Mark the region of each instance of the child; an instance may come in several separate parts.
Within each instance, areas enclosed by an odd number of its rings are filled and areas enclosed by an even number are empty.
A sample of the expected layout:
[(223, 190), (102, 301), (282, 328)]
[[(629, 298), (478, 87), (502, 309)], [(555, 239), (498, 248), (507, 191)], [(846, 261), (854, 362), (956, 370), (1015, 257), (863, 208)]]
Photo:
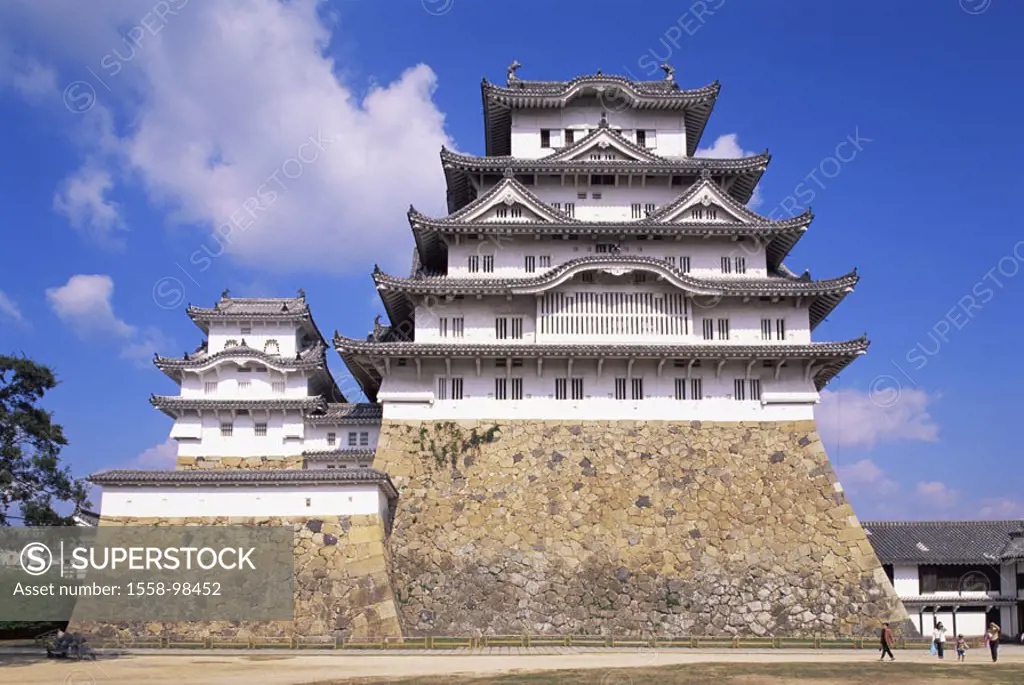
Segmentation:
[(958, 658), (958, 661), (965, 661), (965, 657), (968, 646), (966, 640), (962, 634), (957, 636), (956, 650)]

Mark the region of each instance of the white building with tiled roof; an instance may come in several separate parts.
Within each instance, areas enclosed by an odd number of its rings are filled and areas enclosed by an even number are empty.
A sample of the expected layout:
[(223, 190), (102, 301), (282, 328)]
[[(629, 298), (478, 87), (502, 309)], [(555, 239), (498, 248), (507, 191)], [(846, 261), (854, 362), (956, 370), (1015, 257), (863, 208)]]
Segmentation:
[(154, 364), (181, 387), (178, 395), (153, 395), (151, 403), (175, 420), (170, 435), (177, 442), (179, 462), (191, 464), (224, 459), (298, 459), (307, 453), (314, 454), (318, 469), (370, 463), (379, 432), (380, 412), (377, 406), (347, 403), (330, 372), (325, 357), (326, 346), (303, 295), (295, 298), (231, 298), (226, 291), (213, 308), (189, 307), (186, 313), (208, 338), (195, 351), (178, 358), (156, 356)]
[(637, 82), (598, 73), (562, 82), (521, 80), (513, 64), (506, 86), (482, 83), (486, 156), (479, 157), (443, 149), (440, 156), (448, 184), (448, 216), (434, 219), (410, 208), (409, 220), (416, 245), (409, 277), (374, 271), (373, 277), (390, 321), (364, 339), (335, 335), (335, 346), (368, 397), (382, 404), (384, 418), (404, 420), (501, 419), (780, 421), (811, 420), (820, 389), (868, 347), (865, 337), (838, 343), (813, 341), (813, 331), (857, 284), (857, 272), (822, 281), (796, 275), (782, 263), (813, 219), (810, 212), (783, 221), (762, 216), (745, 206), (770, 159), (767, 153), (739, 159), (700, 159), (694, 154), (718, 93), (718, 83), (691, 90), (681, 89), (666, 68), (666, 80)]

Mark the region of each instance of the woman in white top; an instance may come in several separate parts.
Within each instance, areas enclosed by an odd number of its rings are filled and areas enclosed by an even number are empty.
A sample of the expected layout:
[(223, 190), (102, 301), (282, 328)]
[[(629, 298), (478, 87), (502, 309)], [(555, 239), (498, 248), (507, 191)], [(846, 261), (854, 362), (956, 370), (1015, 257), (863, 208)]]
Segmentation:
[(937, 622), (933, 634), (933, 642), (935, 645), (938, 658), (943, 660), (944, 654), (944, 645), (946, 637), (946, 630), (941, 622)]

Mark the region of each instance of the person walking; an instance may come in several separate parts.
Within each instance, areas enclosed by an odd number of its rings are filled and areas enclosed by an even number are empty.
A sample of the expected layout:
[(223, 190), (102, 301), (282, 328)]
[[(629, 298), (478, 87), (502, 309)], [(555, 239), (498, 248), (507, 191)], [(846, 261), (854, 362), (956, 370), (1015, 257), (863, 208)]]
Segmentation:
[(985, 637), (985, 643), (989, 648), (991, 653), (992, 661), (997, 663), (998, 655), (999, 642), (1001, 635), (1001, 631), (999, 626), (993, 622), (990, 625)]
[(940, 660), (944, 658), (944, 648), (946, 637), (946, 630), (941, 622), (935, 623), (935, 628), (933, 632), (933, 643), (936, 649), (937, 655)]
[(961, 662), (965, 661), (966, 653), (968, 649), (968, 645), (966, 640), (961, 633), (957, 638), (956, 646), (957, 660)]
[(891, 650), (891, 646), (893, 643), (893, 636), (888, 622), (885, 622), (880, 633), (881, 647), (882, 655), (881, 653), (880, 661), (884, 660), (887, 653), (891, 662), (894, 661), (894, 656)]

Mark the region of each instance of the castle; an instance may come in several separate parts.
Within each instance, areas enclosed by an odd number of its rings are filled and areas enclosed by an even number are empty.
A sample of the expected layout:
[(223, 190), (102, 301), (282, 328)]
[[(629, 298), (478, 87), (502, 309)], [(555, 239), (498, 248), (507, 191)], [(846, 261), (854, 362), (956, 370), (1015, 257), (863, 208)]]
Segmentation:
[(326, 346), (302, 294), (288, 300), (223, 298), (212, 308), (188, 308), (209, 340), (185, 358), (157, 358), (156, 365), (182, 386), (180, 396), (152, 398), (153, 405), (172, 416), (179, 463), (174, 471), (107, 471), (90, 479), (103, 487), (102, 524), (245, 523), (294, 526), (296, 538), (295, 620), (289, 625), (148, 626), (156, 631), (370, 635), (557, 633), (664, 635), (850, 636), (874, 633), (882, 621), (910, 623), (836, 478), (815, 430), (812, 411), (822, 387), (868, 348), (868, 340), (812, 342), (812, 332), (856, 285), (856, 272), (823, 281), (795, 274), (782, 263), (812, 221), (810, 212), (786, 220), (768, 219), (745, 206), (769, 161), (767, 153), (737, 160), (695, 157), (720, 86), (681, 89), (667, 64), (663, 81), (635, 81), (599, 73), (558, 82), (521, 80), (513, 63), (504, 86), (483, 82), (485, 157), (442, 151), (449, 215), (438, 219), (408, 210), (415, 248), (409, 276), (372, 272), (389, 320), (363, 339), (335, 335), (332, 343), (370, 403), (348, 403), (326, 369)]

